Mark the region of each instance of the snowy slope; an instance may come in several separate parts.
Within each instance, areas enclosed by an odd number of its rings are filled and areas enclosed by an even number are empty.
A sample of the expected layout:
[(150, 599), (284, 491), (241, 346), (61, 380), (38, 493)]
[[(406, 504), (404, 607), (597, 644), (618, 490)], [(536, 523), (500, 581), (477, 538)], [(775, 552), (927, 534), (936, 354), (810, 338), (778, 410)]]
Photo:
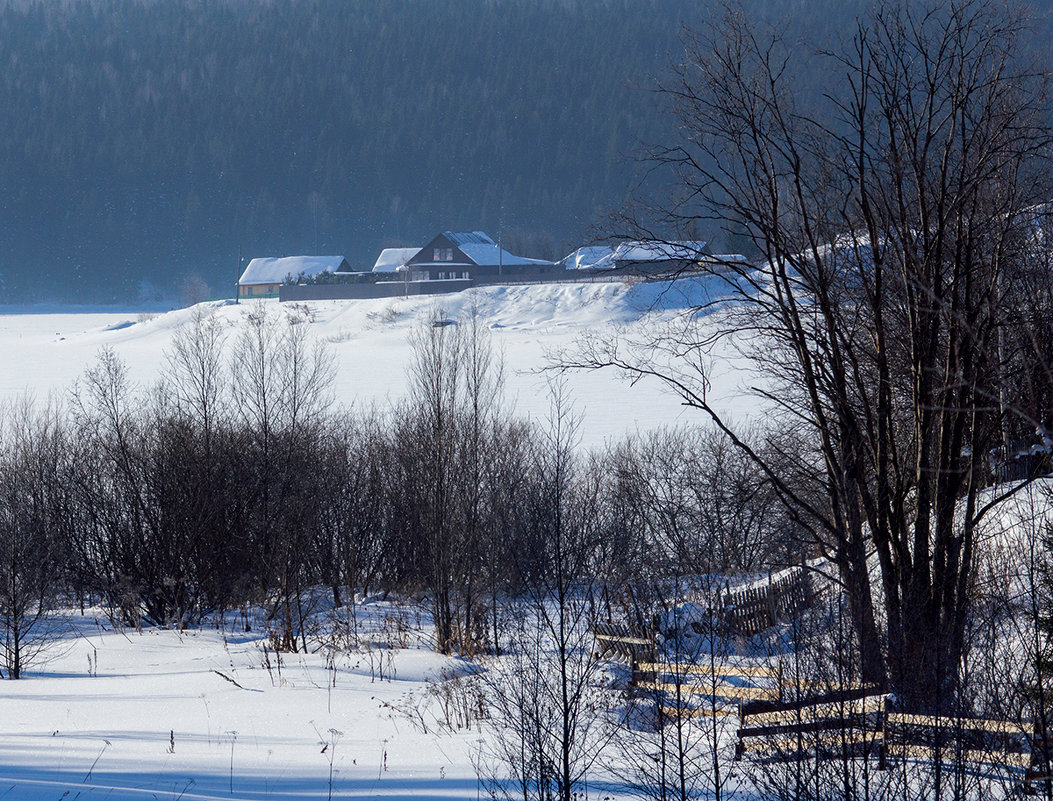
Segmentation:
[[(478, 729), (443, 731), (435, 706), (426, 703), (434, 678), (464, 670), (464, 664), (426, 649), (427, 623), (401, 647), (339, 652), (331, 662), (324, 647), (307, 655), (285, 655), (281, 669), (258, 628), (246, 634), (229, 619), (223, 630), (118, 632), (89, 616), (75, 618), (63, 646), (22, 682), (0, 681), (0, 799), (270, 799), (379, 798), (468, 799), (480, 797), (471, 758), (482, 736)], [(520, 413), (543, 417), (547, 407), (542, 369), (552, 351), (574, 347), (580, 336), (608, 332), (639, 339), (666, 324), (681, 324), (692, 306), (705, 299), (705, 284), (683, 280), (673, 285), (602, 283), (487, 288), (469, 296), (308, 303), (310, 331), (332, 348), (338, 367), (336, 392), (343, 404), (387, 403), (404, 394), (409, 332), (439, 303), (453, 317), (474, 301), (507, 360), (509, 390)], [(194, 315), (190, 308), (151, 316), (137, 310), (0, 309), (0, 398), (64, 392), (103, 347), (111, 347), (128, 363), (133, 379), (143, 385), (158, 379), (172, 335)], [(655, 384), (629, 385), (612, 373), (570, 375), (570, 385), (583, 416), (584, 443), (595, 446), (628, 430), (702, 420)], [(1048, 482), (998, 508), (985, 529), (985, 556), (998, 564), (1017, 565), (1029, 532), (1049, 520)], [(759, 409), (742, 387), (755, 382), (746, 358), (726, 345), (712, 354), (712, 399), (739, 419)], [(215, 304), (215, 312), (235, 336), (252, 306)], [(375, 602), (359, 612), (377, 622), (405, 612)], [(290, 310), (272, 301), (264, 301), (275, 314)], [(705, 318), (700, 325), (711, 331), (720, 318)]]
[[(577, 283), (485, 288), (468, 293), (416, 298), (313, 302), (301, 305), (310, 309), (312, 335), (329, 343), (337, 363), (336, 395), (341, 404), (387, 404), (404, 396), (409, 332), (437, 305), (455, 317), (467, 303), (476, 301), (497, 345), (505, 353), (508, 395), (519, 414), (543, 418), (548, 410), (545, 369), (552, 353), (573, 347), (581, 335), (617, 331), (624, 336), (640, 336), (677, 317), (706, 296), (703, 282), (687, 279), (673, 284)], [(100, 313), (49, 308), (34, 314), (32, 308), (0, 308), (0, 358), (9, 366), (0, 372), (0, 398), (13, 398), (28, 390), (39, 398), (64, 393), (103, 347), (112, 347), (129, 366), (131, 378), (144, 386), (158, 379), (173, 332), (193, 317), (192, 308), (151, 315), (130, 310)], [(582, 435), (584, 445), (597, 446), (631, 431), (702, 420), (698, 413), (686, 409), (657, 383), (628, 384), (613, 372), (579, 372), (568, 377), (575, 404), (583, 416)], [(715, 354), (712, 396), (739, 419), (755, 409), (757, 403), (742, 391), (751, 378), (746, 371), (748, 361), (727, 348)], [(218, 303), (215, 311), (230, 328), (230, 342), (252, 306)], [(288, 306), (272, 301), (253, 301), (271, 304), (273, 311), (288, 311)]]

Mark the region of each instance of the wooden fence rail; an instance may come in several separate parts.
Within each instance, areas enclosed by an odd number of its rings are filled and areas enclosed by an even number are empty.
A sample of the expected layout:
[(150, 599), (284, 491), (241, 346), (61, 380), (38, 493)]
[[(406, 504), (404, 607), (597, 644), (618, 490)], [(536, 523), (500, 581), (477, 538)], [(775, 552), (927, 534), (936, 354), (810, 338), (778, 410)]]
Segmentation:
[(891, 711), (889, 696), (868, 690), (848, 690), (840, 698), (819, 703), (746, 703), (741, 706), (736, 759), (749, 752), (783, 757), (809, 750), (827, 756), (850, 754), (865, 757), (878, 757), (878, 769), (885, 769), (889, 758), (951, 761), (978, 765), (997, 765), (1025, 772), (1019, 789), (1030, 794), (1037, 783), (1051, 779), (1048, 760), (1042, 745), (1044, 738), (1037, 736), (1031, 724), (1012, 721), (946, 716), (927, 716)]
[[(724, 717), (739, 715), (735, 759), (751, 754), (777, 759), (812, 751), (819, 756), (877, 757), (879, 770), (886, 770), (888, 759), (917, 759), (999, 766), (1024, 772), (1018, 790), (1026, 795), (1053, 784), (1051, 757), (1053, 735), (1047, 740), (1028, 722), (949, 716), (928, 716), (893, 711), (889, 696), (870, 684), (846, 683), (842, 686), (819, 681), (785, 681), (781, 665), (662, 662), (640, 658), (633, 662), (634, 689), (654, 694), (662, 714), (668, 718)], [(634, 660), (643, 648), (653, 654), (654, 641), (640, 632), (623, 629), (597, 631), (597, 643), (606, 642)], [(688, 703), (699, 696), (714, 699), (712, 705), (694, 706)], [(717, 704), (718, 699), (738, 701), (737, 705)], [(748, 683), (731, 684), (729, 679)]]
[(710, 676), (756, 678), (777, 678), (781, 672), (779, 666), (745, 664), (705, 663), (663, 662), (659, 663), (640, 663), (639, 670), (646, 672), (677, 675), (692, 675), (699, 674)]
[(787, 680), (781, 665), (715, 663), (641, 662), (635, 666), (631, 683), (637, 690), (657, 694), (676, 701), (675, 708), (689, 715), (712, 715), (713, 706), (700, 709), (684, 705), (687, 700), (705, 698), (752, 702), (755, 709), (784, 709), (787, 703), (800, 706), (838, 698), (847, 690), (874, 692), (874, 686), (855, 684), (833, 684), (827, 682)]
[(635, 671), (641, 662), (653, 662), (656, 658), (656, 633), (651, 629), (631, 625), (611, 623), (595, 623), (590, 628), (596, 643), (598, 654), (602, 657), (614, 655), (624, 658)]

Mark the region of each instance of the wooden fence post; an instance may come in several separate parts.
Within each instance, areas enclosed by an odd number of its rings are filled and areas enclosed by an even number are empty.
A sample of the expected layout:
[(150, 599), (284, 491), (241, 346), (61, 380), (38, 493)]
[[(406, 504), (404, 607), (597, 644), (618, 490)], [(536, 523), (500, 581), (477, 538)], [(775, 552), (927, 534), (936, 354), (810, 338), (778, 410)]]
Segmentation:
[(777, 610), (775, 594), (771, 571), (769, 570), (767, 589), (767, 599), (768, 627), (774, 626), (777, 621)]
[(888, 697), (886, 697), (882, 706), (878, 721), (878, 730), (881, 736), (881, 740), (878, 749), (878, 771), (887, 771), (888, 737), (888, 730), (886, 724), (886, 719), (889, 703)]
[(811, 607), (814, 602), (814, 597), (812, 583), (812, 577), (811, 572), (806, 569), (806, 564), (803, 559), (800, 568), (802, 578), (803, 600), (806, 607)]
[(735, 748), (734, 761), (740, 761), (744, 753), (744, 743), (742, 735), (742, 729), (745, 728), (745, 722), (743, 718), (743, 701), (740, 697), (738, 700), (738, 711), (739, 729), (737, 733), (737, 740)]

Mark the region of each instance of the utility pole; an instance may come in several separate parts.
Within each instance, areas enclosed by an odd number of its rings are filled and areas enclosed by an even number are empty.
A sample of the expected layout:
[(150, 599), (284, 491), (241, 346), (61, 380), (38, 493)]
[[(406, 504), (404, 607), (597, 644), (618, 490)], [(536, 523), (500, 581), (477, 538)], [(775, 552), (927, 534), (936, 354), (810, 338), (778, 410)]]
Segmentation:
[(237, 275), (235, 283), (234, 300), (235, 304), (240, 304), (240, 279), (242, 271), (241, 269), (242, 263), (242, 248), (239, 242), (238, 249), (238, 256)]
[(498, 226), (499, 270), (499, 277), (503, 275), (503, 244), (502, 246), (503, 232), (504, 204), (504, 199), (502, 195), (499, 215)]

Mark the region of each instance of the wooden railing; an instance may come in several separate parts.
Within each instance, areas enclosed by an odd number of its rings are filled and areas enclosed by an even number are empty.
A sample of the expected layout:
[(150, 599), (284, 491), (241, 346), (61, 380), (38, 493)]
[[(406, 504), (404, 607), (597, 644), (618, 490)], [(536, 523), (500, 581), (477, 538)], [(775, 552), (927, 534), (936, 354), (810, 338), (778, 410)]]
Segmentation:
[(849, 688), (820, 701), (782, 703), (746, 703), (741, 706), (736, 759), (747, 753), (762, 753), (768, 756), (794, 757), (808, 751), (821, 756), (877, 757), (879, 770), (885, 770), (889, 759), (937, 760), (977, 766), (999, 766), (1025, 773), (1019, 789), (1028, 794), (1036, 784), (1051, 778), (1041, 738), (1035, 736), (1033, 727), (1028, 723), (957, 716), (929, 716), (895, 712), (890, 707), (889, 696), (870, 689)]
[[(770, 758), (798, 758), (806, 752), (821, 757), (875, 758), (879, 770), (885, 770), (890, 759), (938, 760), (984, 766), (995, 765), (1024, 772), (1018, 789), (1029, 794), (1037, 787), (1053, 783), (1046, 740), (1035, 734), (1031, 723), (956, 716), (929, 716), (898, 712), (891, 708), (890, 696), (874, 686), (850, 682), (836, 683), (788, 679), (781, 665), (719, 662), (702, 663), (641, 661), (635, 665), (632, 692), (650, 694), (665, 717), (739, 717), (735, 759), (754, 754)], [(698, 704), (698, 699), (708, 699), (708, 703)]]
[[(736, 708), (726, 706), (727, 702), (738, 702), (764, 700), (777, 700), (780, 696), (781, 667), (762, 664), (651, 662), (640, 662), (633, 674), (634, 691), (654, 694), (659, 699), (664, 714), (690, 717), (703, 716), (724, 716), (737, 713)], [(710, 699), (710, 703), (702, 706), (697, 705), (698, 699)]]
[(656, 640), (655, 633), (651, 628), (613, 623), (595, 623), (590, 627), (595, 640), (599, 657), (615, 655), (625, 659), (635, 671), (640, 662), (652, 662), (656, 657)]

